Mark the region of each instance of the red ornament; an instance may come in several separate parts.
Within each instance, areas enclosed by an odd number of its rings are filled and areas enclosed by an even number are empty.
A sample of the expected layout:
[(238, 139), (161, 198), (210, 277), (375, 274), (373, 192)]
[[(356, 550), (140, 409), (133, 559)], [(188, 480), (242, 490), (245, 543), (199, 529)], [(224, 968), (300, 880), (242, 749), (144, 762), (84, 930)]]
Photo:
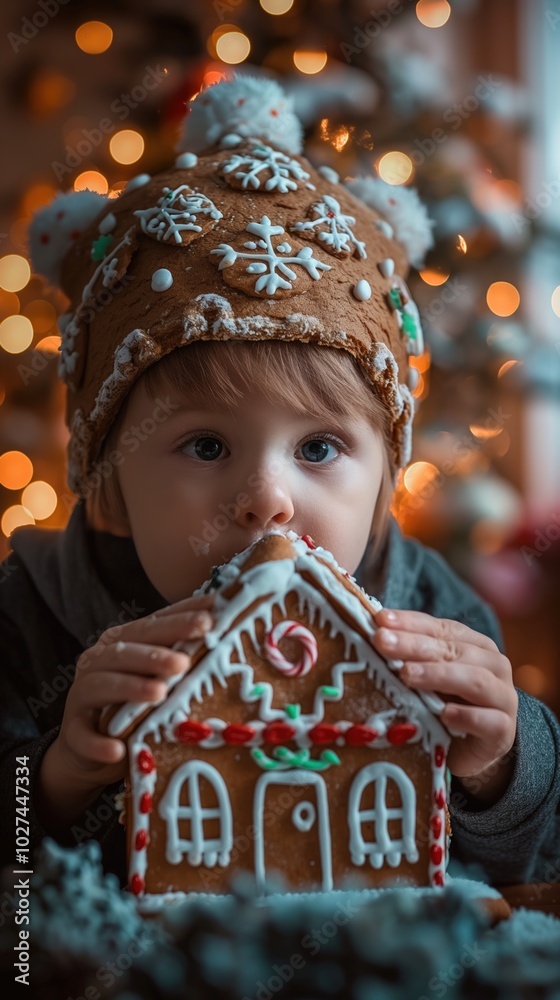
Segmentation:
[(307, 534), (306, 534), (302, 536), (302, 538), (306, 543), (309, 548), (314, 549), (316, 548), (316, 544), (311, 536)]
[(222, 735), (227, 744), (240, 745), (245, 743), (252, 739), (255, 734), (255, 730), (249, 726), (238, 724), (230, 724), (223, 730)]
[(433, 878), (433, 884), (436, 886), (444, 886), (444, 876), (443, 871), (439, 870), (434, 873)]
[(144, 814), (151, 812), (152, 808), (152, 797), (149, 792), (145, 792), (141, 797), (140, 802), (140, 812)]
[(295, 728), (283, 722), (276, 722), (265, 727), (262, 734), (264, 742), (274, 745), (278, 745), (293, 738), (296, 732)]
[(366, 745), (375, 740), (378, 735), (377, 731), (365, 725), (353, 725), (344, 734), (346, 745), (357, 747)]
[(175, 729), (175, 736), (180, 742), (192, 744), (197, 743), (210, 736), (212, 732), (212, 728), (205, 723), (192, 720), (188, 720), (179, 724)]
[(137, 834), (135, 840), (135, 848), (138, 852), (142, 850), (147, 846), (149, 842), (147, 831), (145, 829), (141, 829)]
[(390, 727), (387, 733), (387, 740), (393, 745), (400, 745), (409, 741), (417, 732), (417, 726), (410, 723), (396, 723)]
[(434, 800), (436, 805), (438, 809), (444, 809), (446, 804), (446, 800), (445, 793), (443, 789), (439, 789), (435, 794)]
[(445, 750), (441, 745), (437, 745), (435, 749), (435, 756), (434, 754), (435, 766), (439, 768), (442, 766), (445, 760)]
[(137, 765), (140, 772), (147, 774), (151, 773), (155, 768), (155, 761), (150, 751), (144, 749), (139, 752), (137, 759)]
[(144, 888), (144, 881), (142, 877), (138, 874), (133, 874), (130, 880), (130, 889), (136, 896), (143, 892)]
[(442, 861), (443, 857), (443, 849), (439, 844), (434, 844), (430, 849), (430, 859), (434, 865), (440, 865)]
[(43, 233), (40, 237), (40, 243), (44, 245), (48, 244), (50, 242), (50, 238), (49, 234)]
[(432, 817), (430, 822), (431, 828), (434, 838), (439, 839), (442, 831), (443, 823), (441, 815), (437, 814)]
[(311, 740), (313, 744), (326, 745), (335, 741), (340, 734), (340, 730), (336, 725), (324, 723), (316, 725), (308, 731), (308, 736)]

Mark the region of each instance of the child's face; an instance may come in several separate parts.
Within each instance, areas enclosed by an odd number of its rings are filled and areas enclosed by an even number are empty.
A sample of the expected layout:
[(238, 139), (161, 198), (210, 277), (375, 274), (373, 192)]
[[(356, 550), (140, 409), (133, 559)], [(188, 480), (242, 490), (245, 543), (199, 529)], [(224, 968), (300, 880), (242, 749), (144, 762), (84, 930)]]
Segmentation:
[(368, 540), (382, 479), (382, 439), (365, 420), (334, 417), (327, 422), (289, 409), (275, 407), (256, 389), (229, 409), (223, 409), (211, 396), (194, 404), (178, 398), (173, 390), (168, 398), (175, 407), (162, 421), (160, 408), (147, 395), (141, 378), (129, 396), (124, 430), (120, 436), (119, 450), (125, 459), (117, 471), (128, 514), (127, 532), (132, 536), (140, 560), (150, 581), (170, 604), (187, 597), (210, 576), (212, 566), (223, 563), (271, 528), (311, 535), (315, 542), (331, 551), (341, 566), (353, 575), (361, 560)]

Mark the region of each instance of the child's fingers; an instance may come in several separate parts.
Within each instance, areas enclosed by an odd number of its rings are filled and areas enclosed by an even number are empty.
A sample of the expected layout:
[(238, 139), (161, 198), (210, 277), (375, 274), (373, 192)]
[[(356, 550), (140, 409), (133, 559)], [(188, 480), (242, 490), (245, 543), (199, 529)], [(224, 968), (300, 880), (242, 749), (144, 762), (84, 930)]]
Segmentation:
[(212, 617), (207, 610), (198, 610), (190, 614), (176, 614), (165, 616), (152, 615), (121, 626), (113, 626), (105, 631), (96, 645), (87, 650), (81, 655), (80, 660), (85, 664), (93, 662), (102, 652), (104, 648), (114, 647), (118, 642), (129, 642), (148, 643), (155, 646), (171, 646), (178, 641), (187, 641), (203, 637), (213, 626)]
[(494, 641), (487, 636), (472, 629), (462, 623), (453, 620), (435, 617), (423, 612), (384, 608), (376, 614), (375, 619), (377, 625), (400, 631), (417, 633), (431, 636), (449, 641), (462, 642), (496, 651), (497, 647)]
[(124, 757), (126, 753), (126, 748), (122, 741), (101, 735), (94, 727), (94, 723), (90, 713), (85, 713), (73, 717), (68, 726), (65, 736), (66, 743), (71, 751), (79, 758), (97, 764), (118, 764)]
[(131, 673), (121, 673), (116, 671), (103, 673), (95, 672), (84, 675), (81, 685), (74, 693), (74, 706), (78, 713), (94, 708), (102, 708), (109, 704), (131, 702), (141, 703), (148, 702), (160, 702), (168, 692), (168, 687), (165, 681), (153, 678), (136, 676)]
[(515, 736), (515, 728), (512, 732), (511, 720), (507, 713), (499, 709), (468, 705), (456, 704), (450, 701), (441, 712), (441, 718), (444, 724), (449, 724), (454, 730), (462, 732), (473, 737), (490, 750), (492, 758), (502, 756), (510, 750)]
[(178, 673), (185, 673), (191, 667), (191, 658), (187, 653), (166, 647), (123, 641), (100, 648), (98, 656), (78, 665), (79, 673), (86, 673), (89, 666), (89, 672), (93, 673), (102, 671), (135, 673), (139, 675), (149, 675), (157, 679), (170, 677)]
[(480, 666), (497, 677), (505, 677), (510, 675), (511, 671), (509, 660), (495, 648), (493, 649), (469, 642), (462, 642), (457, 637), (445, 638), (430, 634), (388, 629), (382, 626), (376, 632), (373, 638), (373, 645), (386, 656), (407, 661), (426, 661), (450, 663), (459, 662), (470, 667)]
[(164, 617), (170, 614), (184, 613), (185, 612), (206, 609), (212, 609), (215, 601), (215, 593), (209, 593), (209, 594), (186, 598), (180, 601), (165, 607), (155, 612), (156, 615)]
[[(498, 706), (505, 707), (504, 700), (506, 696), (503, 683), (485, 669), (460, 663), (423, 662), (418, 664), (407, 660), (398, 677), (415, 689), (432, 691), (462, 699), (471, 705), (493, 708)], [(415, 668), (422, 671), (421, 675), (413, 672)]]

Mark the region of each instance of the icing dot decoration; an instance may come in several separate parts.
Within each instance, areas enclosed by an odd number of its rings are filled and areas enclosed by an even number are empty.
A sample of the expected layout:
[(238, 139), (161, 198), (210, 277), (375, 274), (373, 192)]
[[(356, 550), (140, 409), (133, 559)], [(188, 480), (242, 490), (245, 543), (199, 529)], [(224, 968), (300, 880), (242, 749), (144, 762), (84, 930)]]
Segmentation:
[(282, 722), (278, 722), (267, 725), (262, 732), (263, 742), (273, 745), (279, 745), (293, 738), (297, 732), (294, 727)]
[(124, 192), (128, 193), (129, 192), (147, 184), (151, 179), (151, 174), (144, 173), (136, 176), (130, 180), (125, 187)]
[(138, 755), (137, 764), (139, 771), (145, 774), (151, 773), (155, 768), (155, 761), (150, 751), (146, 750), (141, 750)]
[(183, 168), (188, 169), (193, 167), (197, 165), (198, 161), (198, 157), (194, 153), (190, 152), (184, 152), (177, 156), (175, 163), (175, 167), (181, 169)]
[(335, 741), (340, 734), (339, 728), (335, 725), (325, 723), (321, 723), (316, 725), (308, 731), (308, 736), (312, 743), (318, 745), (326, 745)]
[(441, 745), (437, 745), (435, 749), (435, 753), (434, 758), (436, 767), (441, 767), (445, 760), (445, 750)]
[(145, 849), (149, 842), (148, 832), (144, 829), (138, 830), (135, 840), (135, 849), (138, 851)]
[(352, 725), (344, 734), (346, 744), (350, 746), (365, 746), (372, 742), (377, 738), (378, 734), (376, 730), (370, 727), (363, 725)]
[(445, 795), (443, 789), (438, 789), (435, 794), (434, 799), (436, 805), (438, 809), (444, 809), (446, 804)]
[(436, 886), (444, 886), (444, 876), (443, 871), (439, 870), (434, 873), (433, 878), (433, 884)]
[[(317, 661), (317, 640), (311, 631), (299, 623), (288, 620), (278, 623), (266, 636), (263, 649), (265, 655), (269, 663), (286, 676), (304, 676), (309, 673)], [(303, 648), (302, 656), (296, 663), (286, 660), (278, 648), (279, 643), (285, 638), (299, 639)]]
[(173, 284), (173, 276), (169, 270), (165, 268), (160, 268), (155, 271), (152, 276), (151, 287), (154, 291), (160, 292), (168, 290)]
[(387, 733), (387, 738), (390, 743), (394, 745), (399, 745), (408, 742), (417, 732), (417, 726), (411, 723), (397, 723), (390, 727)]
[(443, 857), (443, 851), (442, 847), (438, 844), (433, 844), (430, 849), (430, 858), (433, 864), (437, 865), (441, 864)]
[(131, 876), (130, 882), (130, 888), (134, 895), (138, 895), (142, 893), (144, 889), (144, 879), (138, 874), (136, 873)]
[(353, 293), (356, 299), (360, 301), (366, 301), (370, 299), (372, 294), (371, 286), (368, 281), (361, 278), (353, 288)]
[(251, 740), (255, 736), (255, 731), (252, 727), (239, 724), (230, 724), (222, 731), (222, 737), (227, 744), (237, 745), (241, 745)]
[(385, 277), (390, 277), (394, 274), (395, 265), (394, 260), (390, 258), (387, 258), (377, 263), (378, 270)]
[(442, 832), (443, 824), (441, 815), (437, 814), (432, 817), (430, 822), (432, 833), (435, 839), (439, 839)]
[(144, 792), (141, 797), (139, 808), (140, 808), (140, 812), (146, 814), (151, 812), (152, 808), (152, 795), (148, 792)]
[(105, 235), (111, 232), (115, 227), (117, 223), (116, 216), (112, 213), (108, 213), (100, 222), (98, 225), (98, 229), (101, 234)]
[(339, 174), (333, 169), (327, 165), (323, 165), (318, 167), (318, 172), (323, 178), (331, 183), (335, 184), (339, 183)]
[(309, 548), (314, 549), (316, 548), (316, 544), (311, 536), (307, 534), (306, 534), (302, 536), (302, 538), (305, 542)]

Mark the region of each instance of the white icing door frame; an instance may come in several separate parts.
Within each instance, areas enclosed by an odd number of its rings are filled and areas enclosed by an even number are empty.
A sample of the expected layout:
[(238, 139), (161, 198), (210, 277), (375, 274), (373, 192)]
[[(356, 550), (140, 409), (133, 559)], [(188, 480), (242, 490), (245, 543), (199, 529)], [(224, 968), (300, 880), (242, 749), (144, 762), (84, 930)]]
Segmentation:
[[(416, 792), (412, 779), (397, 765), (383, 760), (365, 766), (357, 774), (352, 784), (348, 802), (348, 822), (350, 834), (350, 853), (353, 863), (358, 866), (363, 865), (367, 855), (373, 868), (379, 869), (386, 861), (392, 868), (400, 865), (403, 852), (410, 863), (415, 863), (419, 857), (415, 839), (416, 811)], [(388, 780), (396, 782), (402, 801), (402, 807), (388, 808), (386, 798)], [(360, 809), (363, 793), (370, 784), (374, 787), (374, 809)], [(389, 824), (390, 820), (399, 820), (402, 825), (402, 838), (394, 840), (389, 835)], [(374, 823), (375, 840), (369, 843), (364, 840), (362, 823)]]
[[(255, 787), (253, 809), (255, 876), (258, 893), (264, 894), (266, 874), (263, 817), (266, 791), (270, 785), (276, 784), (314, 786), (317, 797), (317, 819), (318, 825), (323, 891), (329, 891), (333, 888), (330, 822), (327, 789), (323, 777), (315, 772), (291, 770), (265, 772), (259, 778)], [(304, 832), (307, 824), (300, 818), (298, 828)]]

